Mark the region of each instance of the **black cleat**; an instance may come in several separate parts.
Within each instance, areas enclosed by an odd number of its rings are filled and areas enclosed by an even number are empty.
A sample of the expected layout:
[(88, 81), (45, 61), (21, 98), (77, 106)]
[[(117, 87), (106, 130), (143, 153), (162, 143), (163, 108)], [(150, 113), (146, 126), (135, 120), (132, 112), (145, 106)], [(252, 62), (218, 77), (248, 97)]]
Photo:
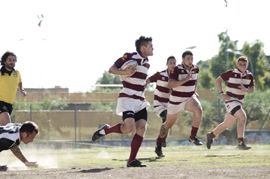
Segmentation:
[(248, 146), (244, 143), (245, 142), (240, 141), (242, 142), (239, 142), (238, 146), (239, 150), (248, 150), (252, 148)]
[(193, 138), (189, 138), (189, 142), (194, 144), (198, 146), (200, 146), (204, 144), (195, 137)]
[(7, 171), (8, 168), (7, 165), (4, 165), (0, 166), (0, 171)]
[(211, 147), (212, 142), (213, 144), (213, 139), (210, 138), (210, 132), (208, 132), (207, 135), (207, 148), (210, 149)]
[(107, 124), (106, 124), (103, 126), (94, 133), (92, 137), (92, 141), (95, 141), (104, 136), (106, 135), (100, 134), (100, 131), (106, 128), (111, 127)]
[(147, 167), (147, 165), (140, 162), (139, 160), (135, 159), (129, 163), (127, 163), (127, 167)]
[(156, 154), (160, 157), (165, 157), (165, 156), (162, 152), (162, 144), (156, 144), (155, 151)]

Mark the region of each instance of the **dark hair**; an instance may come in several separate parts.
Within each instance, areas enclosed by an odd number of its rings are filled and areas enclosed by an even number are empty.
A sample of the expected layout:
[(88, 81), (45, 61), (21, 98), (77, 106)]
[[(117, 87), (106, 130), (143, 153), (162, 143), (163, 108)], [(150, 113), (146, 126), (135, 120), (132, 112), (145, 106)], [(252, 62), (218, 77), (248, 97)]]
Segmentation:
[(187, 50), (188, 51), (186, 51), (182, 54), (182, 58), (185, 58), (186, 55), (192, 55), (193, 57), (193, 53), (192, 52)]
[(16, 61), (17, 61), (17, 56), (12, 52), (9, 51), (5, 52), (1, 58), (1, 65), (4, 66), (4, 61), (5, 63), (8, 57), (8, 56), (12, 55), (10, 56), (14, 56)]
[(172, 59), (176, 60), (174, 56), (169, 56), (167, 59), (167, 64), (169, 60)]
[(152, 42), (152, 37), (150, 37), (140, 36), (135, 42), (135, 44), (137, 52), (140, 52), (140, 48), (143, 46), (146, 46), (149, 41)]
[(248, 61), (247, 57), (243, 56), (240, 56), (237, 61), (237, 62), (241, 61), (245, 62), (249, 62)]
[(38, 126), (33, 122), (31, 121), (27, 121), (24, 123), (23, 124), (20, 129), (20, 132), (26, 132), (28, 134), (32, 134), (33, 132), (37, 132), (35, 133), (38, 134), (39, 130)]

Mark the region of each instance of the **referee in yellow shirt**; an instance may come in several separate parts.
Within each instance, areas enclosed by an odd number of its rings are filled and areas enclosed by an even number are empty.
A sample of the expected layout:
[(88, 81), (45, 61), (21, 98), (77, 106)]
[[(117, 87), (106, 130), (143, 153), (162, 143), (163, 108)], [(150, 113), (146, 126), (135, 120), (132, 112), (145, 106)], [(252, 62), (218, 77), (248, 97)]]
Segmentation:
[(7, 51), (8, 52), (5, 52), (1, 58), (1, 64), (2, 66), (0, 70), (0, 126), (7, 125), (5, 124), (11, 123), (11, 118), (10, 116), (13, 108), (12, 106), (15, 100), (17, 90), (17, 86), (21, 92), (22, 96), (26, 96), (26, 93), (22, 87), (22, 83), (21, 76), (19, 72), (19, 71), (14, 69), (17, 58), (15, 54), (11, 52)]

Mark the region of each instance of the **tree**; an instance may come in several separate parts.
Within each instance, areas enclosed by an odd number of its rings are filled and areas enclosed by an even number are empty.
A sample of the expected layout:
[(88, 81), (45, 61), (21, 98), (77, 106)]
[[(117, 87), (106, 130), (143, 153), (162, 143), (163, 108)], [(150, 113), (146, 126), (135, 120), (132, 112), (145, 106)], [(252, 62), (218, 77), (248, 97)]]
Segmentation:
[(121, 79), (120, 81), (120, 77), (119, 75), (115, 75), (108, 72), (110, 71), (104, 71), (102, 77), (97, 80), (96, 83), (97, 84), (101, 84), (108, 85), (108, 86), (100, 87), (96, 87), (94, 91), (93, 89), (93, 92), (101, 92), (99, 91), (105, 92), (118, 91), (123, 87), (110, 86), (108, 84), (112, 85), (113, 84), (122, 84)]
[[(254, 77), (256, 88), (260, 89), (264, 89), (265, 87), (265, 79), (268, 74), (268, 69), (266, 56), (263, 50), (263, 46), (264, 46), (262, 42), (258, 40), (257, 40), (252, 44), (250, 44), (246, 42), (244, 44), (241, 51), (244, 54), (249, 58), (253, 65), (254, 73)], [(266, 84), (266, 86), (269, 86), (269, 84)]]
[(102, 77), (97, 80), (96, 83), (97, 84), (122, 84), (120, 78), (120, 76), (119, 75), (115, 75), (108, 72), (110, 71), (104, 71)]
[[(226, 32), (220, 32), (222, 33), (218, 34), (219, 41), (221, 45), (220, 46), (218, 55), (214, 57), (210, 60), (210, 71), (211, 71), (214, 78), (216, 79), (222, 73), (226, 71), (227, 71), (227, 64), (226, 45)], [(237, 41), (232, 41), (231, 42), (230, 37), (228, 37), (228, 48), (233, 50), (237, 49), (236, 48)], [(229, 60), (229, 69), (232, 68), (234, 68), (236, 63), (233, 60)], [(236, 55), (229, 53), (229, 54), (229, 59), (235, 58), (233, 57)]]

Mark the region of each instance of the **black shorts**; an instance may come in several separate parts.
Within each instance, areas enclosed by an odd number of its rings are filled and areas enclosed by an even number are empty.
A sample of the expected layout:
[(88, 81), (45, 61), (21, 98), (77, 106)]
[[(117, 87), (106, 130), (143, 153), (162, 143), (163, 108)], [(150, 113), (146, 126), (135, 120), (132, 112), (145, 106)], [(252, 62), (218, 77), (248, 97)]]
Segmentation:
[(240, 109), (241, 109), (241, 106), (237, 106), (231, 110), (230, 114), (234, 116), (235, 113)]
[(147, 111), (145, 107), (144, 109), (143, 109), (140, 111), (136, 113), (135, 113), (132, 111), (127, 111), (123, 112), (123, 116), (122, 117), (123, 121), (127, 118), (134, 118), (135, 120), (135, 122), (141, 119), (143, 119), (147, 121)]
[(11, 115), (13, 109), (12, 104), (7, 103), (2, 101), (0, 101), (0, 114), (4, 112), (7, 112)]

